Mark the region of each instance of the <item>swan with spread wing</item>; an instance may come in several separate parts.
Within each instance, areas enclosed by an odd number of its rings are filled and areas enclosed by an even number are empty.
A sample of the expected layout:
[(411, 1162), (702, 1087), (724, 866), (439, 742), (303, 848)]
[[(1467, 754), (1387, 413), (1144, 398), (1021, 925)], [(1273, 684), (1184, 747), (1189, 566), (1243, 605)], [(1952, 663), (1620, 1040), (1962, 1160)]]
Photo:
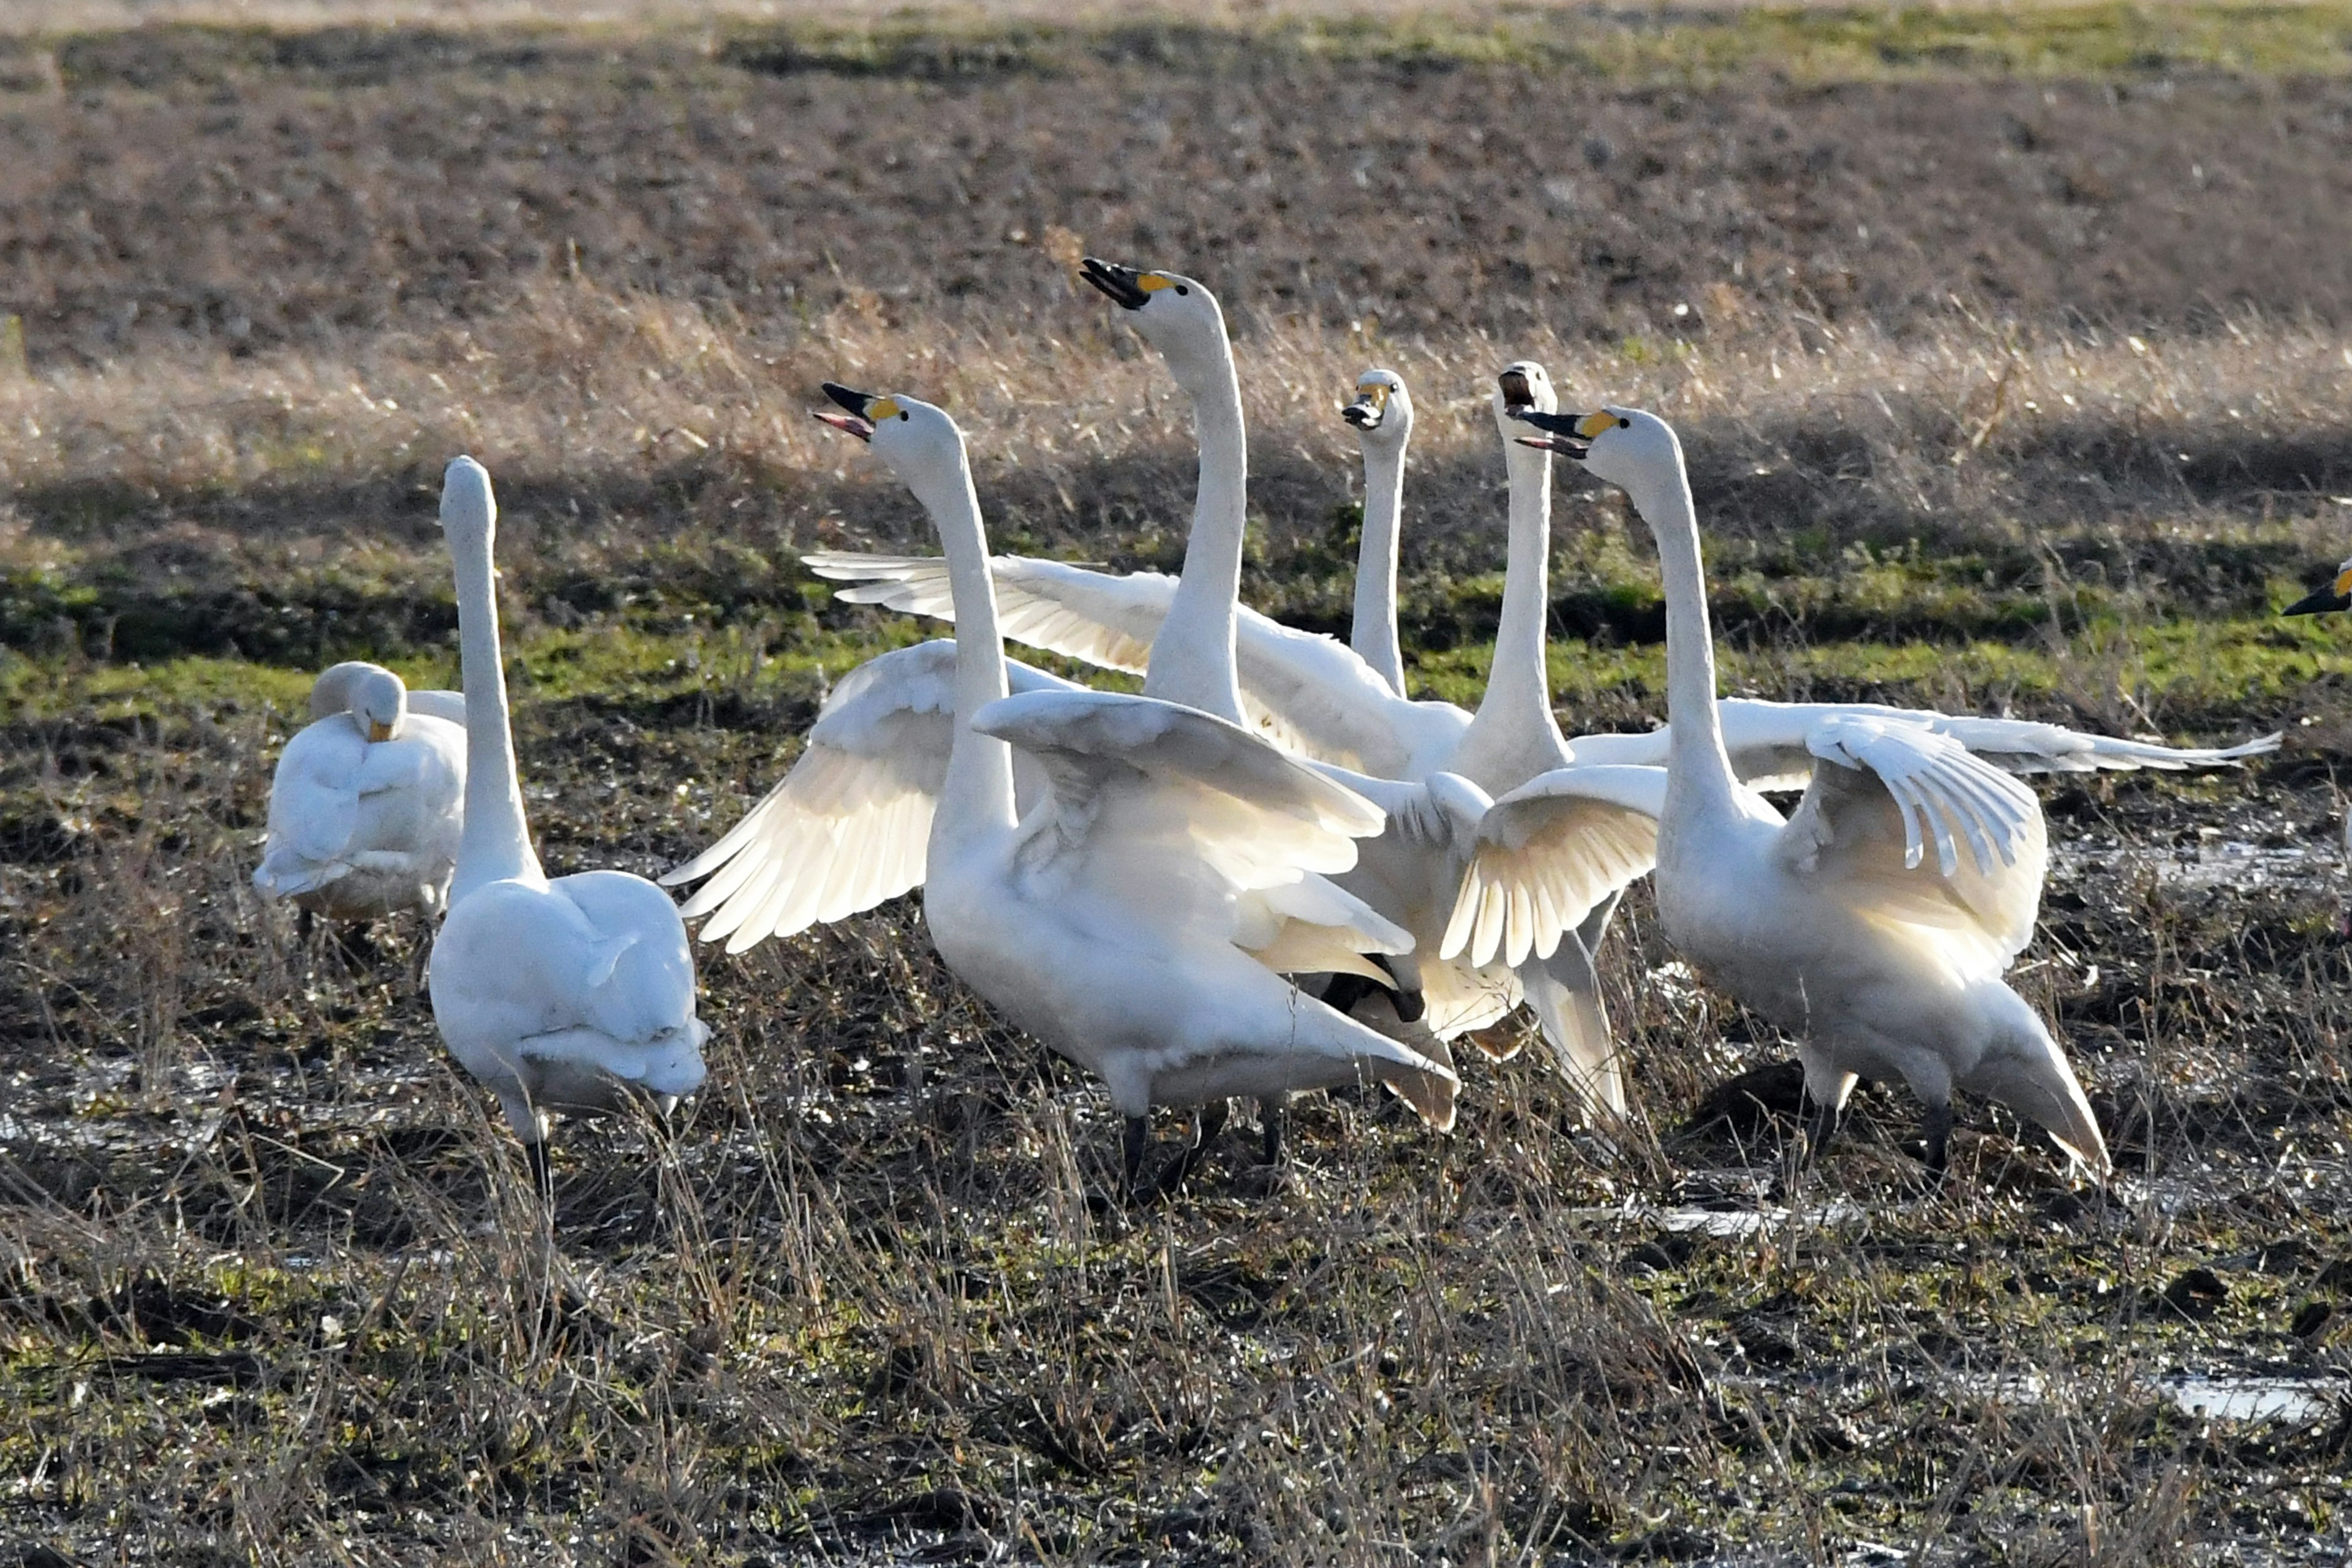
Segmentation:
[[(1669, 939), (1704, 974), (1799, 1038), (1811, 1113), (1806, 1142), (1809, 1158), (1827, 1144), (1858, 1076), (1906, 1081), (1926, 1106), (1926, 1161), (1940, 1175), (1946, 1164), (1955, 1089), (1984, 1094), (2042, 1126), (2068, 1153), (2104, 1176), (2109, 1156), (2084, 1095), (2049, 1027), (2001, 976), (2032, 937), (2047, 858), (2046, 830), (2034, 795), (1953, 738), (1905, 718), (1846, 712), (1820, 716), (1804, 737), (1812, 765), (1803, 798), (1787, 817), (1736, 775), (1719, 718), (1699, 534), (1678, 439), (1664, 422), (1641, 410), (1607, 408), (1589, 415), (1522, 413), (1540, 443), (1624, 489), (1657, 541), (1666, 604), (1670, 740), (1654, 877), (1661, 922)], [(1516, 950), (1520, 929), (1567, 924), (1577, 911), (1549, 907), (1556, 774), (1500, 798), (1487, 816), (1447, 944), (1480, 952)]]
[[(877, 396), (828, 384), (825, 394), (845, 412), (820, 416), (869, 444), (915, 495), (937, 525), (961, 614), (952, 681), (953, 737), (931, 820), (925, 865), (924, 919), (948, 967), (1025, 1031), (1103, 1079), (1125, 1122), (1125, 1170), (1129, 1190), (1140, 1188), (1149, 1110), (1159, 1105), (1202, 1108), (1197, 1136), (1149, 1185), (1162, 1191), (1184, 1178), (1234, 1095), (1277, 1100), (1291, 1091), (1375, 1079), (1393, 1089), (1434, 1126), (1451, 1125), (1456, 1080), (1450, 1069), (1298, 993), (1263, 954), (1276, 920), (1355, 933), (1369, 952), (1403, 937), (1323, 879), (1355, 863), (1357, 839), (1381, 830), (1380, 811), (1226, 719), (1174, 701), (1073, 689), (1012, 691), (999, 639), (984, 534), (961, 431), (941, 410), (908, 396)], [(1024, 754), (1040, 773), (1040, 795), (1025, 812), (1015, 812), (1014, 758)]]

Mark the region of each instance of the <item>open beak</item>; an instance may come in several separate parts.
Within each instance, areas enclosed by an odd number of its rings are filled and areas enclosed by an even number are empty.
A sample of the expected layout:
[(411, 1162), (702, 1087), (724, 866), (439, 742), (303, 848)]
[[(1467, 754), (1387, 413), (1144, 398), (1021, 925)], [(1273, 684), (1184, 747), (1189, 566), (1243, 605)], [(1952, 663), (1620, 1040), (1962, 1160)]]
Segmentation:
[(2315, 590), (2283, 611), (2284, 615), (2309, 615), (2342, 611), (2352, 607), (2352, 565), (2347, 565), (2326, 586)]
[(1150, 291), (1143, 285), (1144, 273), (1138, 269), (1092, 257), (1085, 257), (1080, 265), (1081, 277), (1125, 310), (1139, 310), (1147, 302)]
[(838, 414), (823, 410), (814, 411), (816, 418), (863, 441), (870, 441), (875, 426), (867, 416), (867, 409), (876, 400), (874, 395), (861, 393), (835, 383), (821, 383), (821, 389), (827, 397), (847, 413)]
[(1585, 427), (1595, 416), (1571, 412), (1546, 414), (1529, 407), (1508, 406), (1506, 413), (1544, 433), (1540, 436), (1517, 437), (1519, 444), (1539, 449), (1549, 450), (1580, 461), (1589, 455), (1591, 437)]
[(371, 721), (368, 736), (369, 741), (373, 744), (390, 741), (393, 737), (393, 725), (380, 721)]
[(1387, 391), (1386, 387), (1367, 387), (1360, 390), (1358, 397), (1340, 410), (1341, 416), (1360, 431), (1370, 431), (1378, 428), (1383, 421)]

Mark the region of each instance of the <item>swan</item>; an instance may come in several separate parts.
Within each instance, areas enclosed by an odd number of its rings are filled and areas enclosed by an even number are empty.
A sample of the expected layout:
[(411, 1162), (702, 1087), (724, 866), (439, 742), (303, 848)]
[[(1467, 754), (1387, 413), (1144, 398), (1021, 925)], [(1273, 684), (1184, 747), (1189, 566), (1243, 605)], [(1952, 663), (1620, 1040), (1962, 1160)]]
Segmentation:
[[(1223, 601), (1154, 591), (1152, 642), (1117, 646), (1080, 637), (1058, 644), (1092, 658), (1140, 648), (1155, 671), (1167, 646), (1234, 647), (1243, 679), (1263, 697), (1267, 683), (1280, 685), (1287, 721), (1261, 725), (1387, 811), (1391, 830), (1363, 848), (1359, 868), (1341, 883), (1414, 936), (1418, 953), (1391, 959), (1399, 1018), (1422, 1024), (1438, 1042), (1475, 1032), (1528, 1001), (1564, 1074), (1599, 1107), (1622, 1115), (1628, 1105), (1591, 956), (1614, 905), (1607, 897), (1590, 911), (1580, 942), (1528, 959), (1519, 971), (1437, 960), (1424, 945), (1444, 932), (1482, 811), (1494, 794), (1573, 761), (1550, 710), (1544, 654), (1550, 458), (1512, 444), (1507, 407), (1556, 405), (1543, 366), (1518, 361), (1497, 376), (1495, 410), (1512, 482), (1510, 567), (1493, 679), (1475, 715), (1450, 704), (1402, 699), (1357, 655), (1328, 638), (1291, 631), (1238, 605), (1239, 521), (1244, 513), (1238, 390), (1221, 320), (1195, 285), (1172, 274), (1135, 274), (1090, 261), (1088, 277), (1143, 320), (1171, 296), (1181, 307), (1158, 319), (1154, 342), (1171, 342), (1202, 411), (1201, 504), (1184, 583), (1202, 558), (1216, 563)], [(1650, 823), (1664, 775), (1596, 774), (1581, 822), (1591, 853), (1576, 862), (1597, 893), (1612, 894), (1648, 868)], [(1000, 556), (991, 563), (1005, 599), (1028, 607), (1020, 636), (1040, 642), (1065, 634), (1074, 620), (1058, 591), (1143, 603), (1138, 580)], [(940, 561), (891, 557), (880, 580), (856, 581), (877, 564), (861, 556), (806, 556), (819, 574), (854, 579), (843, 597), (953, 618)], [(1199, 555), (1202, 525), (1224, 531), (1216, 554)], [(1394, 631), (1393, 595), (1380, 595), (1373, 612)], [(1216, 608), (1213, 632), (1186, 622)], [(1360, 992), (1343, 984), (1333, 998), (1352, 1003)], [(1216, 696), (1222, 679), (1192, 695)]]
[[(1450, 702), (1408, 700), (1386, 649), (1397, 647), (1391, 497), (1402, 489), (1402, 429), (1395, 467), (1376, 466), (1373, 435), (1402, 413), (1408, 431), (1412, 409), (1401, 378), (1377, 370), (1360, 379), (1358, 399), (1342, 411), (1362, 431), (1372, 410), (1364, 384), (1384, 376), (1386, 413), (1365, 432), (1366, 516), (1349, 645), (1286, 626), (1244, 605), (1234, 622), (1240, 700), (1252, 723), (1307, 755), (1379, 778), (1422, 779), (1445, 767), (1471, 716)], [(2226, 748), (2178, 748), (2034, 722), (1857, 703), (1797, 703), (1721, 698), (1717, 708), (1727, 751), (1743, 783), (1801, 789), (1811, 768), (1805, 738), (1818, 721), (1840, 713), (1904, 719), (1944, 732), (2008, 773), (2028, 774), (2199, 768), (2233, 764), (2279, 749), (2277, 731)], [(1139, 674), (1170, 614), (1177, 582), (1153, 572), (1118, 575), (1048, 560), (1001, 556), (992, 560), (1003, 630), (1013, 640), (1103, 668)], [(816, 551), (803, 557), (814, 574), (845, 584), (837, 598), (952, 620), (943, 563), (936, 558)], [(1664, 726), (1638, 734), (1579, 734), (1567, 740), (1579, 761), (1594, 763), (1664, 766), (1671, 738)], [(1238, 491), (1245, 475), (1203, 445), (1202, 478)]]
[[(1798, 1037), (1809, 1100), (1805, 1158), (1827, 1145), (1858, 1075), (1905, 1080), (1925, 1106), (1926, 1165), (1939, 1179), (1946, 1168), (1955, 1088), (1988, 1095), (2045, 1128), (2065, 1152), (2102, 1176), (2110, 1170), (2107, 1151), (2081, 1087), (2043, 1020), (2000, 976), (2032, 937), (2048, 850), (2036, 796), (1953, 738), (1898, 717), (1840, 711), (1816, 719), (1805, 741), (1814, 762), (1803, 798), (1787, 818), (1737, 776), (1722, 734), (1698, 529), (1679, 442), (1668, 424), (1641, 410), (1608, 407), (1589, 415), (1521, 413), (1542, 435), (1523, 439), (1565, 455), (1625, 491), (1656, 539), (1667, 609), (1668, 786), (1658, 826), (1655, 886), (1662, 928), (1682, 954), (1742, 1002)], [(1497, 803), (1482, 826), (1480, 855), (1463, 889), (1462, 911), (1501, 909), (1503, 925), (1524, 922), (1545, 900), (1551, 779), (1539, 779)], [(1448, 947), (1485, 922), (1457, 918)]]
[(457, 575), (467, 760), (465, 820), (446, 915), (429, 955), (428, 987), (436, 1024), (460, 1065), (495, 1091), (544, 1189), (549, 1112), (607, 1112), (641, 1095), (663, 1111), (703, 1083), (706, 1026), (697, 1016), (693, 959), (683, 921), (669, 898), (646, 879), (608, 869), (548, 879), (531, 846), (510, 732), (494, 584), (495, 500), (488, 474), (474, 458), (460, 456), (446, 468), (439, 515)]
[(309, 698), (312, 722), (289, 740), (272, 778), (262, 861), (251, 879), (264, 899), (293, 900), (304, 912), (359, 921), (413, 908), (436, 916), (443, 905), (456, 860), (462, 826), (466, 765), (463, 700), (456, 692), (408, 690), (396, 673), (369, 662), (337, 663), (317, 678)]
[(1404, 457), (1414, 418), (1411, 396), (1402, 377), (1392, 371), (1372, 367), (1358, 376), (1355, 398), (1342, 408), (1341, 416), (1356, 428), (1362, 456), (1365, 487), (1349, 641), (1350, 648), (1399, 700), (1406, 696), (1397, 613), (1397, 582)]
[[(930, 826), (925, 868), (924, 920), (948, 968), (1022, 1028), (1104, 1080), (1124, 1121), (1124, 1172), (1129, 1193), (1138, 1192), (1153, 1106), (1200, 1106), (1199, 1134), (1151, 1185), (1165, 1192), (1189, 1173), (1234, 1095), (1276, 1103), (1290, 1091), (1380, 1079), (1439, 1130), (1451, 1125), (1457, 1080), (1452, 1070), (1298, 993), (1253, 951), (1263, 940), (1249, 895), (1323, 897), (1316, 873), (1345, 870), (1355, 859), (1354, 839), (1381, 830), (1380, 812), (1226, 719), (1173, 700), (1070, 689), (1011, 691), (996, 622), (986, 542), (961, 430), (941, 410), (908, 395), (872, 395), (827, 383), (825, 395), (845, 412), (819, 417), (868, 444), (931, 516), (949, 564), (961, 632), (954, 647), (953, 737)], [(1044, 777), (1042, 796), (1024, 814), (1014, 808), (1015, 756), (1030, 757)]]

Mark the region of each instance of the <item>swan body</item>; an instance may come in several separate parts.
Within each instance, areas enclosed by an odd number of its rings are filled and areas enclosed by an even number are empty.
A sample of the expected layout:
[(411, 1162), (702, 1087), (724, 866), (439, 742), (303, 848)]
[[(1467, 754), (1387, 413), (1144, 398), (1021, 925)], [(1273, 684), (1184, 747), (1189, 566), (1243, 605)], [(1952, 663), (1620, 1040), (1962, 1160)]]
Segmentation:
[[(1573, 761), (1550, 710), (1544, 658), (1549, 457), (1512, 445), (1504, 415), (1512, 403), (1555, 406), (1544, 368), (1521, 361), (1498, 375), (1495, 408), (1512, 476), (1511, 565), (1493, 679), (1477, 711), (1405, 699), (1356, 653), (1329, 638), (1296, 632), (1234, 605), (1231, 625), (1245, 719), (1382, 805), (1392, 825), (1342, 883), (1414, 937), (1415, 952), (1389, 964), (1406, 995), (1418, 994), (1429, 1034), (1440, 1041), (1478, 1029), (1528, 1001), (1567, 1077), (1600, 1106), (1622, 1113), (1627, 1103), (1588, 946), (1554, 946), (1516, 970), (1438, 958), (1433, 943), (1445, 931), (1459, 879), (1475, 847), (1475, 818), (1494, 794)], [(1069, 637), (1108, 661), (1154, 660), (1181, 629), (1177, 594), (1152, 577), (1115, 577), (1055, 563), (999, 558), (992, 563), (1009, 625), (1025, 638)], [(843, 597), (936, 615), (954, 614), (941, 562), (892, 557), (884, 574), (857, 556), (820, 555), (806, 559), (824, 576), (864, 576)], [(1231, 452), (1212, 446), (1207, 432), (1239, 427), (1238, 389), (1228, 373), (1202, 392), (1203, 515), (1240, 516), (1242, 473)], [(1371, 499), (1398, 488), (1402, 440), (1388, 470), (1368, 458), (1367, 547), (1375, 563), (1361, 620), (1394, 628), (1392, 509)], [(1614, 799), (1595, 804), (1589, 820), (1605, 827), (1613, 849), (1581, 864), (1622, 870), (1623, 878), (1604, 889), (1582, 942), (1597, 944), (1618, 889), (1646, 868), (1647, 821)], [(1397, 407), (1402, 379), (1377, 371), (1361, 379), (1349, 423), (1364, 428), (1367, 399)], [(1234, 535), (1233, 583), (1238, 584), (1238, 534)]]
[(668, 897), (646, 879), (605, 869), (549, 879), (530, 844), (509, 729), (492, 571), (496, 508), (488, 475), (475, 460), (461, 456), (446, 468), (440, 515), (457, 574), (468, 761), (465, 823), (446, 916), (432, 948), (427, 980), (436, 1023), (459, 1064), (495, 1091), (518, 1136), (541, 1163), (550, 1111), (598, 1114), (641, 1097), (663, 1110), (700, 1086), (706, 1073), (699, 1049), (709, 1032), (696, 1016), (696, 981), (685, 926)]
[(289, 741), (273, 775), (262, 861), (252, 879), (264, 898), (290, 900), (306, 910), (357, 921), (411, 909), (437, 914), (446, 898), (462, 831), (466, 763), (462, 699), (453, 692), (408, 691), (395, 672), (356, 660), (336, 665), (320, 675), (310, 693), (311, 722)]
[[(1955, 1088), (1989, 1095), (2044, 1127), (2069, 1153), (2104, 1175), (2108, 1153), (2080, 1086), (2045, 1024), (2000, 976), (2031, 939), (2047, 858), (2046, 834), (2035, 796), (1953, 737), (1899, 716), (1835, 712), (1816, 718), (1805, 739), (1813, 763), (1803, 798), (1787, 817), (1735, 776), (1717, 713), (1699, 536), (1678, 441), (1666, 423), (1641, 411), (1609, 408), (1589, 416), (1528, 416), (1549, 445), (1626, 491), (1658, 542), (1667, 605), (1670, 742), (1654, 879), (1662, 925), (1680, 952), (1730, 993), (1797, 1037), (1816, 1119), (1809, 1151), (1818, 1152), (1859, 1076), (1904, 1079), (1927, 1108), (1927, 1163), (1943, 1170)], [(1501, 909), (1504, 928), (1542, 902), (1547, 781), (1538, 780), (1482, 826), (1481, 863), (1465, 881), (1464, 908)], [(1516, 825), (1516, 847), (1498, 830)]]
[[(1299, 994), (1254, 952), (1268, 907), (1304, 916), (1339, 894), (1318, 878), (1353, 864), (1356, 838), (1380, 831), (1377, 809), (1223, 718), (1166, 700), (1071, 689), (1011, 691), (995, 623), (984, 536), (961, 433), (942, 411), (908, 396), (877, 397), (828, 385), (826, 394), (850, 413), (825, 418), (869, 443), (932, 516), (952, 574), (961, 631), (955, 650), (953, 741), (929, 834), (924, 917), (941, 957), (957, 975), (1022, 1028), (1102, 1079), (1127, 1123), (1129, 1180), (1141, 1158), (1143, 1120), (1153, 1106), (1219, 1105), (1235, 1094), (1275, 1100), (1290, 1091), (1379, 1078), (1439, 1127), (1450, 1124), (1456, 1080), (1451, 1070)], [(1037, 765), (1045, 791), (1026, 813), (1015, 814), (1013, 758), (1020, 753)]]

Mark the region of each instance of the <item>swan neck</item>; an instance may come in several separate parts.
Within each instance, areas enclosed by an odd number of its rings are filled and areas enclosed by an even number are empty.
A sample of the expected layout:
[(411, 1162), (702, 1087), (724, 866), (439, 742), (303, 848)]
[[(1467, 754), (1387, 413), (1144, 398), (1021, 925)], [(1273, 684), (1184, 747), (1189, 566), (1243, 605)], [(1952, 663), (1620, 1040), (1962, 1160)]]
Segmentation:
[(1685, 470), (1677, 451), (1671, 471), (1631, 494), (1635, 509), (1651, 529), (1658, 547), (1665, 604), (1670, 793), (1696, 792), (1728, 802), (1738, 790), (1726, 747), (1717, 707), (1717, 674), (1700, 536)]
[(1236, 723), (1244, 722), (1236, 671), (1235, 638), (1246, 520), (1246, 435), (1237, 380), (1228, 343), (1220, 341), (1218, 354), (1203, 373), (1182, 378), (1192, 396), (1200, 459), (1195, 510), (1179, 584), (1148, 661), (1144, 692), (1152, 697), (1200, 709)]
[(1400, 698), (1405, 695), (1398, 623), (1397, 587), (1404, 460), (1403, 443), (1365, 442), (1363, 449), (1365, 491), (1350, 637), (1351, 647)]
[(1551, 455), (1514, 444), (1508, 448), (1509, 525), (1506, 585), (1489, 682), (1474, 720), (1527, 750), (1549, 742), (1564, 763), (1568, 752), (1551, 709), (1547, 658)]
[(486, 531), (450, 535), (459, 618), (462, 685), (466, 699), (467, 770), (464, 824), (450, 895), (451, 905), (477, 888), (499, 880), (516, 879), (544, 883), (544, 874), (531, 845), (511, 734), (496, 594), (492, 536)]
[(982, 707), (1009, 694), (1009, 678), (1003, 656), (985, 532), (968, 462), (960, 453), (952, 478), (917, 489), (917, 495), (934, 522), (948, 565), (956, 634), (954, 737), (933, 829), (934, 841), (953, 842), (966, 833), (989, 827), (1009, 827), (1016, 820), (1011, 748), (1005, 741), (975, 731), (971, 722)]

